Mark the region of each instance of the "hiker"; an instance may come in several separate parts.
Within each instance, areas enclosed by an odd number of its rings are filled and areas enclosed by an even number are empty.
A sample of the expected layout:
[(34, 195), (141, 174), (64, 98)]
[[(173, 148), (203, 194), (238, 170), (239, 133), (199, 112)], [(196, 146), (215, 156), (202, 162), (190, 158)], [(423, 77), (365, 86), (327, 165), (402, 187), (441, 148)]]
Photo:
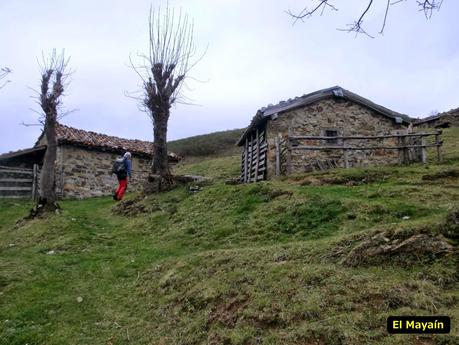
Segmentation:
[(116, 190), (113, 196), (114, 200), (118, 201), (122, 199), (126, 190), (128, 182), (128, 177), (130, 180), (131, 176), (132, 165), (131, 160), (131, 152), (126, 152), (122, 158), (117, 158), (113, 166), (112, 173), (116, 174), (119, 182), (118, 188)]

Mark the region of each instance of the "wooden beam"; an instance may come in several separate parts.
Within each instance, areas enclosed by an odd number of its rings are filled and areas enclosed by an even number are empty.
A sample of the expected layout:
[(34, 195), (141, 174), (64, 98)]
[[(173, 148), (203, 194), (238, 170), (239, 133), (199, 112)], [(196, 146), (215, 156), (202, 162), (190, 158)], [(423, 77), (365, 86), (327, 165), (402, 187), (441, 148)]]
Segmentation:
[(276, 136), (275, 141), (275, 174), (276, 176), (280, 176), (280, 147), (279, 138), (280, 137)]
[[(385, 149), (404, 149), (413, 148), (432, 147), (441, 146), (442, 143), (438, 144), (416, 145), (394, 146), (375, 146), (355, 147), (347, 146), (346, 149), (349, 150), (362, 150)], [(296, 146), (289, 149), (290, 151), (301, 150), (343, 150), (343, 146)]]
[(336, 136), (332, 137), (322, 136), (289, 136), (289, 140), (316, 140), (345, 139), (351, 140), (354, 139), (382, 139), (387, 138), (410, 137), (420, 137), (436, 135), (439, 133), (437, 131), (432, 133), (421, 133), (399, 134), (386, 135), (366, 136)]

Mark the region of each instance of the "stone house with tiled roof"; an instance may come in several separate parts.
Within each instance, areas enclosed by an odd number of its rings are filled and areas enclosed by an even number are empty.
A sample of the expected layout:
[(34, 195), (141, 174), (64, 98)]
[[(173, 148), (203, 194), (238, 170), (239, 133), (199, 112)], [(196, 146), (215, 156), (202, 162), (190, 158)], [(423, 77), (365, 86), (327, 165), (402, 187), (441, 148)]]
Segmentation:
[[(117, 184), (117, 179), (111, 172), (112, 165), (115, 159), (127, 151), (132, 152), (132, 165), (133, 175), (129, 186), (129, 190), (138, 190), (149, 173), (154, 143), (145, 141), (126, 139), (74, 128), (60, 124), (58, 124), (56, 130), (58, 144), (56, 164), (56, 193), (60, 197), (83, 198), (110, 195)], [(46, 148), (46, 137), (42, 133), (33, 148), (8, 153), (0, 155), (0, 165), (17, 167), (30, 168), (35, 164), (41, 166)], [(180, 158), (173, 153), (169, 153), (169, 159), (171, 163), (178, 162)]]

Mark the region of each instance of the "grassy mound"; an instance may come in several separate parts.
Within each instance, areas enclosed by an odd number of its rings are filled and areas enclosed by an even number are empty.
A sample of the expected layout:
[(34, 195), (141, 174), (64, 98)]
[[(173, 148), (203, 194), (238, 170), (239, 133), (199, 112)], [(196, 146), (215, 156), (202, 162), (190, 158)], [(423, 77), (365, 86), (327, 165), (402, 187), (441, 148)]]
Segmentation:
[[(457, 251), (459, 180), (443, 172), (459, 169), (459, 156), (451, 143), (451, 151), (445, 151), (445, 161), (439, 164), (328, 171), (249, 185), (225, 185), (224, 180), (239, 173), (239, 157), (231, 156), (179, 165), (181, 173), (204, 174), (212, 179), (196, 193), (183, 186), (172, 191), (131, 202), (134, 212), (127, 216), (121, 214), (109, 198), (62, 202), (63, 214), (23, 223), (16, 223), (32, 206), (26, 201), (0, 201), (0, 344), (341, 344), (457, 344), (459, 333), (459, 263)], [(407, 335), (389, 336), (385, 329), (388, 315), (448, 315), (453, 319), (451, 335), (423, 337)], [(426, 175), (443, 177), (425, 180)], [(137, 195), (129, 195), (127, 201), (136, 199)]]

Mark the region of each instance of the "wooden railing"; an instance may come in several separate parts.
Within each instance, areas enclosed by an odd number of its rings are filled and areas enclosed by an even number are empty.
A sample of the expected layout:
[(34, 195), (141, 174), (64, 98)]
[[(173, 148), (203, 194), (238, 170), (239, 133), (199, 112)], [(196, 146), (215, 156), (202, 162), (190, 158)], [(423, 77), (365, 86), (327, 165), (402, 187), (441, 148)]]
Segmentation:
[[(398, 150), (401, 164), (410, 163), (409, 150), (419, 149), (421, 153), (421, 157), (420, 161), (427, 164), (427, 148), (436, 148), (437, 161), (441, 161), (441, 147), (444, 143), (440, 139), (442, 131), (437, 131), (431, 133), (423, 132), (419, 133), (399, 134), (369, 136), (365, 135), (347, 136), (310, 136), (290, 135), (283, 140), (276, 139), (276, 175), (281, 175), (281, 159), (282, 153), (280, 148), (286, 145), (283, 149), (287, 151), (287, 156), (286, 163), (288, 172), (291, 159), (292, 150), (305, 150), (322, 151), (337, 150), (343, 152), (343, 159), (345, 168), (349, 168), (349, 151), (353, 151), (376, 150), (380, 149), (389, 150)], [(350, 144), (353, 140), (380, 141), (384, 139), (390, 139), (397, 138), (397, 145), (378, 145), (380, 144), (354, 146)], [(300, 145), (300, 140), (317, 141), (336, 141), (338, 144), (318, 145)], [(419, 143), (411, 144), (407, 142), (407, 138), (413, 138), (418, 139)], [(433, 143), (427, 143), (426, 137), (433, 136), (435, 139)]]

